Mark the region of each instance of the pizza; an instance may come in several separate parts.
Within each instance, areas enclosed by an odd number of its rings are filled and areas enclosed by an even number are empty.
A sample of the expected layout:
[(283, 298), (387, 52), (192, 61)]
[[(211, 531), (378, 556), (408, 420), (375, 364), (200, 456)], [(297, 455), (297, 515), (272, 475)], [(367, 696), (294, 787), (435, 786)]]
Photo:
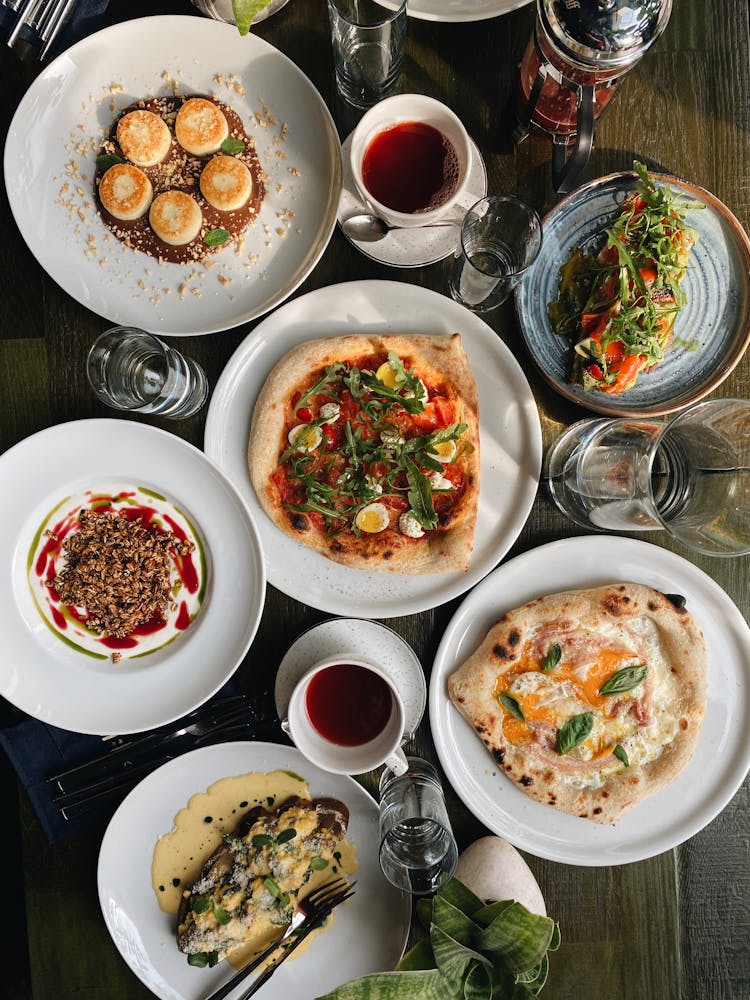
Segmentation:
[(484, 642), (448, 680), (450, 699), (478, 734), (503, 772), (532, 798), (570, 814), (602, 823), (615, 823), (627, 809), (669, 784), (687, 764), (694, 750), (706, 705), (706, 654), (702, 632), (685, 607), (685, 599), (633, 583), (619, 583), (591, 590), (572, 591), (541, 597), (505, 615), (490, 630)]
[(472, 551), (479, 490), (479, 443), (476, 386), (458, 333), (447, 336), (370, 334), (309, 341), (294, 348), (279, 361), (264, 384), (253, 413), (248, 453), (251, 481), (264, 510), (283, 532), (336, 562), (358, 569), (417, 574), (467, 569)]

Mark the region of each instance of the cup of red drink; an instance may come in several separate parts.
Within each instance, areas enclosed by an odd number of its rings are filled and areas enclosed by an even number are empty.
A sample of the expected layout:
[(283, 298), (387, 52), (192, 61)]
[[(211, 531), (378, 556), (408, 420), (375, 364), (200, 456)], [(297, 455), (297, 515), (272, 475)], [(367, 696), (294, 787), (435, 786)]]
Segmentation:
[(359, 193), (377, 215), (393, 226), (412, 228), (429, 225), (447, 218), (466, 187), (472, 158), (469, 136), (459, 118), (445, 104), (424, 95), (400, 94), (383, 100), (364, 115), (353, 134), (350, 151), (352, 174)]
[(401, 747), (405, 737), (405, 714), (403, 702), (394, 683), (378, 665), (359, 656), (343, 653), (315, 663), (302, 677), (293, 690), (284, 727), (302, 754), (322, 769), (338, 774), (360, 774), (385, 764), (398, 775), (407, 771), (407, 762)]

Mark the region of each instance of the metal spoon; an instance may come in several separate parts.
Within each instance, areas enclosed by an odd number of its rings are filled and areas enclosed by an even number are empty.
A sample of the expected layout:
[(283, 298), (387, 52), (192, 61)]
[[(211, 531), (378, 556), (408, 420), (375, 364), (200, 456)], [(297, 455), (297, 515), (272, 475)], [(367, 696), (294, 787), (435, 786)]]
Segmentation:
[(360, 242), (375, 242), (384, 238), (391, 230), (401, 230), (411, 228), (418, 229), (456, 227), (460, 226), (460, 220), (456, 220), (447, 222), (431, 223), (421, 227), (405, 227), (391, 225), (382, 218), (370, 213), (362, 213), (350, 217), (342, 221), (341, 225), (344, 232), (350, 239)]

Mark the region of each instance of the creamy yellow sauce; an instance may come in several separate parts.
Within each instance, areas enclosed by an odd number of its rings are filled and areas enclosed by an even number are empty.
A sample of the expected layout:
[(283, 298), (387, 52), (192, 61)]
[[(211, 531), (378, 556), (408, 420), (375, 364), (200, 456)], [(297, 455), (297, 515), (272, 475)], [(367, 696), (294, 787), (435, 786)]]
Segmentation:
[[(311, 798), (308, 782), (293, 773), (279, 770), (267, 773), (254, 772), (220, 779), (203, 792), (193, 795), (186, 806), (175, 815), (173, 830), (159, 837), (154, 849), (151, 874), (153, 888), (160, 908), (167, 913), (176, 916), (182, 895), (197, 879), (206, 860), (222, 842), (224, 834), (234, 831), (245, 812), (257, 806), (273, 809), (292, 796)], [(330, 868), (314, 872), (300, 893), (300, 900), (319, 885), (337, 875), (350, 876), (357, 870), (356, 847), (343, 839), (337, 850), (334, 863)], [(272, 926), (266, 933), (229, 952), (226, 957), (233, 966), (241, 968), (283, 930)], [(310, 935), (294, 952), (295, 956), (303, 953), (317, 934), (331, 926), (335, 911), (323, 927)]]

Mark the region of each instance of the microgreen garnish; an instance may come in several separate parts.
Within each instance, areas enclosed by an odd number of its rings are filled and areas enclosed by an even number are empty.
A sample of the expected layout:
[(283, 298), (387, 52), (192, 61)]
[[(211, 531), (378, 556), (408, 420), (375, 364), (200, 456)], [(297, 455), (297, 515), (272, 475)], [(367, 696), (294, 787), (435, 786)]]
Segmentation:
[(592, 712), (587, 712), (570, 717), (557, 733), (556, 748), (559, 754), (565, 755), (583, 743), (592, 731), (594, 723), (594, 717)]
[(236, 155), (243, 152), (245, 148), (245, 143), (239, 139), (230, 137), (222, 141), (220, 148), (223, 153), (230, 155)]
[(625, 750), (619, 742), (614, 748), (613, 751), (614, 756), (626, 767), (629, 767), (629, 759), (627, 754)]
[(116, 154), (107, 153), (96, 156), (96, 168), (98, 171), (105, 172), (113, 166), (113, 165), (125, 163), (125, 160)]
[(289, 894), (283, 891), (272, 877), (266, 877), (264, 880), (265, 887), (270, 894), (279, 901), (280, 906), (283, 908), (289, 905), (290, 899)]
[(323, 870), (329, 866), (329, 860), (319, 857), (313, 857), (310, 862), (310, 867), (314, 870)]
[(562, 655), (562, 650), (560, 644), (557, 643), (550, 646), (542, 662), (541, 668), (542, 672), (548, 672), (557, 667), (560, 662)]
[(187, 964), (193, 967), (203, 968), (215, 966), (218, 962), (218, 951), (211, 951), (213, 952), (191, 954), (187, 956)]
[(225, 229), (220, 227), (208, 231), (205, 235), (203, 239), (204, 244), (210, 247), (215, 247), (223, 245), (229, 240), (230, 236), (229, 232)]
[(512, 696), (502, 691), (498, 696), (498, 699), (503, 706), (512, 716), (520, 721), (525, 721), (525, 715), (518, 701)]
[(644, 665), (633, 665), (617, 671), (600, 686), (598, 693), (604, 695), (612, 695), (624, 693), (632, 689), (642, 682), (648, 671), (648, 666)]

